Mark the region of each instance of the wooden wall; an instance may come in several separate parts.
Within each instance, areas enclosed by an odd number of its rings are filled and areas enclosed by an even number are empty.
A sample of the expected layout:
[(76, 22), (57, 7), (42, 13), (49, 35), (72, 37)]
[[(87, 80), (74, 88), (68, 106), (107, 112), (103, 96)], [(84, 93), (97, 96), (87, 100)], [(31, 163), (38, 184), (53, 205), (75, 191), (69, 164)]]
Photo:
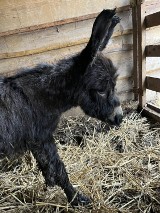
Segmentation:
[[(23, 67), (31, 67), (41, 62), (54, 62), (61, 58), (66, 57), (82, 50), (89, 38), (91, 31), (93, 22), (97, 14), (103, 9), (117, 7), (118, 14), (122, 19), (120, 24), (116, 28), (112, 38), (104, 52), (105, 55), (113, 60), (118, 69), (119, 75), (117, 86), (118, 91), (122, 100), (133, 99), (132, 87), (133, 81), (132, 75), (133, 67), (133, 54), (132, 50), (133, 46), (132, 37), (132, 14), (130, 6), (130, 0), (97, 0), (27, 0), (0, 0), (0, 74), (10, 75)], [(155, 28), (148, 31), (148, 42), (160, 42), (160, 29)], [(158, 70), (160, 66), (160, 62), (155, 59), (151, 59), (147, 65), (148, 69), (153, 71)], [(156, 5), (160, 5), (158, 1), (147, 0), (147, 7), (154, 9)]]

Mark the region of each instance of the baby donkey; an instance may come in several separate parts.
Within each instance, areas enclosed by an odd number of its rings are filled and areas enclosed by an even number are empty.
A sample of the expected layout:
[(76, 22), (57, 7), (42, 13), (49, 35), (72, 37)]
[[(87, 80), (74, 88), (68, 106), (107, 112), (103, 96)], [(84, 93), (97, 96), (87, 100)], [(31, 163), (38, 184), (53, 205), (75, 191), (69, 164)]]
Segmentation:
[(90, 203), (90, 199), (75, 190), (70, 182), (64, 165), (59, 157), (55, 143), (53, 141), (52, 135), (59, 121), (61, 114), (70, 108), (80, 106), (87, 115), (94, 117), (103, 121), (118, 125), (121, 123), (123, 114), (119, 99), (116, 94), (115, 89), (117, 75), (116, 70), (111, 60), (102, 56), (101, 52), (106, 46), (113, 32), (114, 28), (120, 21), (119, 17), (115, 16), (116, 12), (115, 10), (103, 10), (97, 17), (93, 25), (91, 36), (87, 45), (81, 52), (67, 59), (63, 59), (56, 64), (42, 64), (30, 69), (26, 69), (11, 77), (0, 77), (0, 158), (7, 156), (9, 157), (23, 153), (27, 150), (31, 151), (35, 157), (45, 179), (47, 185), (52, 186), (59, 185), (64, 191), (68, 200), (73, 206), (82, 205), (86, 205)]

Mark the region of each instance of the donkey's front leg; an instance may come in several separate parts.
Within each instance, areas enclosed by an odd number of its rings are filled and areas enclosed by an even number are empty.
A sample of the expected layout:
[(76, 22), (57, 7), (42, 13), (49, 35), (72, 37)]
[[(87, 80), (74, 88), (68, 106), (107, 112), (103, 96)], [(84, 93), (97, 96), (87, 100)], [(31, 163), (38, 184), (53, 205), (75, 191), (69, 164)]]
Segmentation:
[(68, 200), (71, 204), (73, 206), (83, 205), (87, 205), (91, 202), (90, 199), (83, 195), (77, 192), (76, 191), (73, 187), (69, 180), (64, 164), (61, 160), (58, 154), (56, 145), (50, 140), (48, 143), (49, 139), (47, 142), (44, 142), (40, 144), (32, 144), (32, 146), (30, 146), (30, 150), (31, 150), (38, 163), (39, 167), (40, 168), (45, 179), (47, 185), (52, 186), (58, 185), (59, 186), (63, 189), (66, 195)]

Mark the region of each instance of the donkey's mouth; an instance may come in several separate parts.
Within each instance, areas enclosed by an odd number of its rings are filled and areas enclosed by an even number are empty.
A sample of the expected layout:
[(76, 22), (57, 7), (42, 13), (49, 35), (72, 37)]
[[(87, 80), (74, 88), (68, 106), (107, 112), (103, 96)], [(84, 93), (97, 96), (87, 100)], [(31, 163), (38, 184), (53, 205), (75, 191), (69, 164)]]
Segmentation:
[(123, 112), (121, 106), (117, 106), (114, 111), (112, 115), (108, 118), (108, 122), (112, 125), (114, 125), (119, 126), (123, 120)]
[(113, 120), (107, 119), (106, 122), (111, 126), (117, 126), (117, 127), (121, 125), (119, 124), (121, 124), (123, 120), (123, 116), (115, 116), (115, 119)]

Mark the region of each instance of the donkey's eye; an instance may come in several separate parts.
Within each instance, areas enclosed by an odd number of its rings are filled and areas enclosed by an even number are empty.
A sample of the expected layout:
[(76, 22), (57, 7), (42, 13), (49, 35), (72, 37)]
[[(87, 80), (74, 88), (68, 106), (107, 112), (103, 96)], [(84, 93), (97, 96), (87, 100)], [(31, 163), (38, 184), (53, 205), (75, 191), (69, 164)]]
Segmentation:
[(98, 91), (97, 90), (98, 95), (102, 96), (100, 97), (105, 97), (106, 95), (107, 94), (103, 91), (104, 92)]

